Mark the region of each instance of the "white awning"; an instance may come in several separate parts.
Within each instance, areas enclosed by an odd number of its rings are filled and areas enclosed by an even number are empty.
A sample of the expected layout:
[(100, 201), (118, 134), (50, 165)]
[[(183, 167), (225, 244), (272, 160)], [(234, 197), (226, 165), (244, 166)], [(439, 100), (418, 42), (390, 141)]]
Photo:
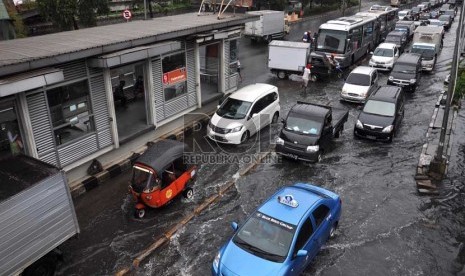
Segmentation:
[(11, 76), (0, 80), (0, 97), (3, 97), (34, 89), (42, 87), (64, 81), (64, 77), (62, 69), (48, 68), (43, 69), (37, 70)]
[(181, 42), (175, 41), (171, 41), (169, 42), (156, 44), (154, 45), (137, 47), (101, 56), (94, 58), (89, 59), (87, 63), (89, 67), (102, 68), (109, 68), (146, 59), (152, 57), (171, 52), (176, 51), (181, 49)]

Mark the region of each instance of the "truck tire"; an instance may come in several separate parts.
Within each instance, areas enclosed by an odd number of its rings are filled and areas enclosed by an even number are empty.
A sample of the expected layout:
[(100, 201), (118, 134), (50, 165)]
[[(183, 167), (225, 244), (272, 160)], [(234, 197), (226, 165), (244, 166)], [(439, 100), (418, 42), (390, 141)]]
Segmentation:
[(24, 276), (51, 276), (55, 275), (55, 271), (57, 262), (57, 257), (52, 254), (49, 253), (25, 269), (22, 274)]
[(279, 79), (286, 79), (287, 77), (287, 75), (285, 71), (278, 71), (277, 76)]

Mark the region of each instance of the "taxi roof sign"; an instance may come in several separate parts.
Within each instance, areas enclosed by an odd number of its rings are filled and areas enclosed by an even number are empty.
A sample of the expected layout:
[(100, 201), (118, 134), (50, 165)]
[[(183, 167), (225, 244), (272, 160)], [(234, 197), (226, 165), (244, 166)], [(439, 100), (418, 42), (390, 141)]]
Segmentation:
[(292, 195), (287, 195), (283, 196), (278, 196), (278, 202), (285, 205), (295, 208), (297, 208), (299, 204), (298, 203), (293, 197)]

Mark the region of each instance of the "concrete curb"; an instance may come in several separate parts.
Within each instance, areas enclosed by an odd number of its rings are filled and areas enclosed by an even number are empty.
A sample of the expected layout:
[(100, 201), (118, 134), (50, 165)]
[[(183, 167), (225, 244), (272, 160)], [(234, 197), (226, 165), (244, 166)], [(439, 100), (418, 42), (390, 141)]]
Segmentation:
[[(416, 183), (418, 192), (425, 195), (435, 195), (440, 193), (437, 190), (436, 180), (440, 179), (442, 176), (434, 174), (430, 171), (431, 166), (437, 151), (444, 112), (446, 96), (445, 91), (442, 91), (437, 100), (426, 135), (427, 141), (422, 147), (422, 148), (414, 179)], [(447, 160), (445, 170), (447, 172), (448, 161), (450, 157), (456, 119), (458, 114), (457, 110), (455, 109), (449, 119), (446, 131), (446, 138), (444, 144), (444, 149), (445, 159)]]
[[(130, 155), (104, 167), (102, 171), (92, 176), (87, 177), (87, 178), (70, 183), (70, 187), (72, 197), (75, 198), (97, 187), (108, 180), (120, 175), (122, 173), (130, 170), (135, 161), (151, 144), (164, 139), (172, 139), (182, 141), (185, 133), (191, 133), (195, 122), (200, 123), (204, 125), (208, 123), (208, 119), (204, 118), (199, 120), (195, 120), (187, 123), (184, 127), (176, 129), (170, 132), (166, 133), (142, 146), (135, 151)], [(210, 118), (213, 113), (207, 114)]]

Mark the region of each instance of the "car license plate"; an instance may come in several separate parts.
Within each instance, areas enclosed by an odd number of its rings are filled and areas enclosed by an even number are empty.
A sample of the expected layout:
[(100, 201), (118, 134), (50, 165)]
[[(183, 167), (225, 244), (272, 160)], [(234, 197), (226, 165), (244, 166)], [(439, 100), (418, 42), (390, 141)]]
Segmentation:
[(365, 136), (369, 139), (377, 140), (376, 139), (376, 137), (371, 135), (369, 135)]
[(292, 154), (288, 154), (289, 157), (294, 159), (297, 160), (298, 159), (298, 155)]

